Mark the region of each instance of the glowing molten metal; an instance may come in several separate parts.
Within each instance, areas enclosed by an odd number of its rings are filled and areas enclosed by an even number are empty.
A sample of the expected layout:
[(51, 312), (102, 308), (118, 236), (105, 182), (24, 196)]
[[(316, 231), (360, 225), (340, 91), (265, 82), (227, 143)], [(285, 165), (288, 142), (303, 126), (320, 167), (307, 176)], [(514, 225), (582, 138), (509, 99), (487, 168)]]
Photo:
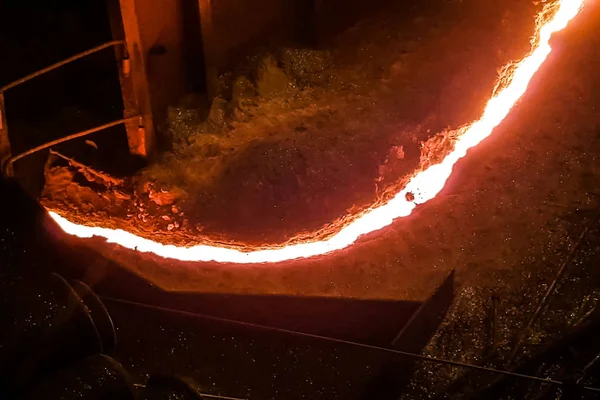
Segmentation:
[(502, 121), (525, 92), (531, 79), (551, 52), (549, 41), (552, 34), (563, 29), (581, 10), (584, 0), (558, 0), (540, 14), (537, 34), (532, 43), (532, 52), (512, 68), (506, 68), (500, 77), (497, 89), (487, 104), (482, 117), (477, 121), (462, 129), (453, 151), (444, 158), (442, 162), (417, 173), (409, 182), (406, 187), (385, 204), (370, 209), (358, 216), (332, 236), (324, 240), (283, 245), (277, 248), (260, 249), (246, 251), (215, 245), (200, 245), (189, 247), (182, 247), (162, 244), (139, 237), (126, 231), (80, 225), (71, 222), (51, 211), (50, 215), (65, 232), (84, 238), (98, 236), (106, 238), (108, 242), (143, 252), (151, 252), (163, 257), (187, 261), (210, 261), (234, 263), (247, 263), (276, 262), (325, 254), (342, 249), (354, 243), (360, 236), (380, 229), (391, 224), (394, 219), (408, 216), (416, 206), (433, 198), (442, 190), (456, 162), (466, 155), (467, 150), (475, 146), (491, 134), (493, 129)]

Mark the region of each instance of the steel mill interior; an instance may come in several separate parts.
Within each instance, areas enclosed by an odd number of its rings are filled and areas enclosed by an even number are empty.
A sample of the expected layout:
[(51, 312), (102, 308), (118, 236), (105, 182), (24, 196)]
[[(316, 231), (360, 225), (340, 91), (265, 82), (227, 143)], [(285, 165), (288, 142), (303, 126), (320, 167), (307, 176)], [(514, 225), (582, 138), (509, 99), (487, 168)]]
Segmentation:
[(95, 0), (5, 0), (0, 7), (0, 399), (124, 400), (217, 399), (249, 400), (600, 399), (600, 268), (600, 3), (596, 0)]

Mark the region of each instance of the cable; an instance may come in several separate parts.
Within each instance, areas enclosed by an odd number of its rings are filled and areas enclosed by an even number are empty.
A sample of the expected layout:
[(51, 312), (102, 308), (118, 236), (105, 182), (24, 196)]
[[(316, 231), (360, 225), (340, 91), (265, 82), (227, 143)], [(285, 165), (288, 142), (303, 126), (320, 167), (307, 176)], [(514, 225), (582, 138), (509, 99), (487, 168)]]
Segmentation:
[[(221, 399), (226, 400), (249, 400), (245, 398), (241, 398), (224, 396), (223, 396), (205, 393), (198, 393), (200, 396), (205, 397)], [(134, 382), (133, 387), (146, 388), (147, 386), (148, 385), (140, 384), (135, 384)]]
[(79, 59), (107, 48), (119, 45), (124, 45), (126, 41), (122, 40), (114, 40), (97, 46), (80, 53), (74, 55), (53, 64), (47, 67), (37, 71), (17, 80), (6, 85), (0, 88), (0, 94), (10, 89), (26, 82), (32, 79), (51, 71), (71, 62)]
[(524, 342), (525, 337), (529, 332), (534, 323), (544, 310), (548, 300), (552, 294), (556, 287), (557, 283), (561, 278), (573, 259), (580, 247), (584, 239), (587, 235), (591, 227), (597, 222), (600, 217), (600, 213), (596, 212), (594, 218), (587, 224), (568, 254), (562, 263), (550, 285), (539, 302), (533, 314), (525, 327), (518, 336), (517, 342), (509, 358), (508, 365), (509, 367), (514, 362), (516, 357)]
[(9, 158), (2, 167), (2, 172), (6, 173), (11, 168), (12, 164), (22, 158), (58, 144), (88, 135), (115, 126), (139, 119), (138, 115), (130, 117), (122, 118), (102, 125), (73, 134), (40, 145)]
[[(145, 304), (132, 301), (108, 297), (100, 297), (104, 300), (167, 312), (171, 312), (193, 317), (206, 319), (259, 329), (289, 334), (297, 336), (322, 340), (390, 353), (418, 359), (424, 361), (478, 370), (508, 376), (537, 381), (543, 383), (564, 386), (564, 382), (522, 374), (469, 364), (426, 356), (408, 352), (355, 342), (313, 334), (294, 331), (281, 328), (271, 327), (245, 322), (232, 320), (185, 311), (177, 310), (159, 306)], [(582, 387), (586, 390), (600, 393), (600, 389), (586, 386)]]

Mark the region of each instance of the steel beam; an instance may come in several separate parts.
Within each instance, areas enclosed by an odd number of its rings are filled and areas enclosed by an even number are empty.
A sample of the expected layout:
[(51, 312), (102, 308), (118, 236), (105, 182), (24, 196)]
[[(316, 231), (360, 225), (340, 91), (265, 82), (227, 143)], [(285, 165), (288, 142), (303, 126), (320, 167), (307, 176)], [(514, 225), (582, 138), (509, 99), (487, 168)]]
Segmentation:
[(4, 93), (0, 91), (0, 168), (11, 156), (11, 148), (9, 139), (7, 122), (6, 117), (6, 112), (4, 98)]

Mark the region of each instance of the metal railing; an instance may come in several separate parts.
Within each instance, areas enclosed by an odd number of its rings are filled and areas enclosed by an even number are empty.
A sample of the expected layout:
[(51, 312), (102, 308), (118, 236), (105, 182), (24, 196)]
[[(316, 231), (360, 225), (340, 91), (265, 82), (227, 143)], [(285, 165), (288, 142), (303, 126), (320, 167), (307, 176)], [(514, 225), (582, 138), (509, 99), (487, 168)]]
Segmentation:
[(4, 93), (8, 90), (72, 62), (105, 49), (125, 44), (125, 40), (113, 40), (74, 55), (28, 75), (10, 83), (4, 86), (0, 87), (0, 145), (8, 149), (8, 155), (2, 162), (1, 169), (4, 174), (11, 177), (13, 174), (12, 166), (15, 161), (39, 151), (61, 143), (92, 134), (99, 131), (137, 119), (139, 120), (139, 116), (124, 118), (73, 134), (64, 137), (41, 145), (10, 157), (10, 147), (9, 143), (5, 108), (4, 103)]
[(114, 40), (92, 48), (85, 51), (72, 56), (26, 76), (8, 84), (0, 88), (0, 94), (2, 94), (9, 89), (13, 88), (39, 76), (72, 62), (85, 57), (94, 53), (98, 52), (107, 48), (125, 44), (125, 40)]
[(22, 158), (42, 150), (67, 141), (92, 134), (99, 131), (135, 120), (139, 120), (139, 116), (131, 116), (133, 117), (124, 118), (107, 123), (99, 126), (66, 136), (62, 138), (49, 142), (43, 144), (23, 152), (11, 157), (4, 163), (3, 170), (5, 172), (10, 169), (13, 163)]

